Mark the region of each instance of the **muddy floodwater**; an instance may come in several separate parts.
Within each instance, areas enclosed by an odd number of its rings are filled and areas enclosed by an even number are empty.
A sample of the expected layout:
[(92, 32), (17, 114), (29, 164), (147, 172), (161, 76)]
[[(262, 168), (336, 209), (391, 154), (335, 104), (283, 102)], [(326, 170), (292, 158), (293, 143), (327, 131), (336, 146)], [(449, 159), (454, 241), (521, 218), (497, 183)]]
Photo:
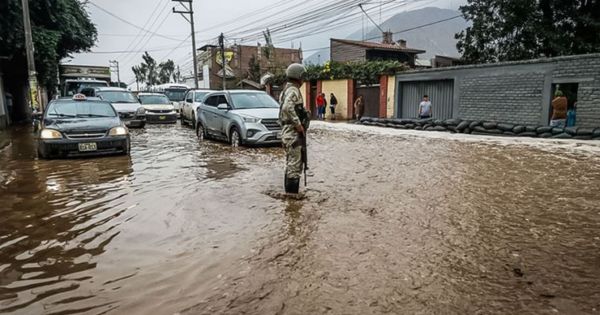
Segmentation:
[(132, 157), (43, 161), (36, 159), (29, 129), (12, 129), (13, 143), (0, 153), (0, 314), (489, 314), (600, 314), (600, 152), (598, 143), (582, 144), (543, 142), (494, 141), (413, 135), (399, 132), (387, 134), (374, 127), (316, 124), (309, 138), (310, 174), (303, 199), (281, 199), (284, 154), (278, 147), (233, 149), (222, 143), (196, 141), (192, 130), (179, 126), (152, 126), (132, 132)]

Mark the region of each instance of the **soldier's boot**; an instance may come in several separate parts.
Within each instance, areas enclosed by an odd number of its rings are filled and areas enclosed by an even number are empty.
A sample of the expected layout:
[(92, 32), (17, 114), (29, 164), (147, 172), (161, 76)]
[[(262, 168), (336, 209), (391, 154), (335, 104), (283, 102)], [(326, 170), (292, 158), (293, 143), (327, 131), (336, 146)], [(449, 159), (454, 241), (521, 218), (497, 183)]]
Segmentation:
[(286, 184), (286, 193), (294, 194), (298, 194), (299, 192), (300, 182), (300, 178), (288, 178)]

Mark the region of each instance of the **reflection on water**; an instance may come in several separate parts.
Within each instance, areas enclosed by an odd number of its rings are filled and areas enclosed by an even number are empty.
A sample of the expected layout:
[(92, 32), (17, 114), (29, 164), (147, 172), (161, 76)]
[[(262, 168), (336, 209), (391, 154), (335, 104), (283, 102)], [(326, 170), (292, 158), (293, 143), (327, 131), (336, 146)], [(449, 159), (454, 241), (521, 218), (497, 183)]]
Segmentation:
[(197, 143), (192, 130), (176, 126), (152, 126), (132, 132), (132, 157), (44, 161), (35, 159), (29, 130), (16, 128), (13, 145), (0, 153), (0, 313), (29, 314), (171, 314), (179, 312), (193, 314), (461, 314), (482, 313), (517, 314), (534, 313), (597, 314), (600, 309), (600, 188), (600, 158), (545, 146), (544, 151), (529, 147), (382, 135), (366, 132), (338, 132), (315, 128), (310, 135), (309, 161), (313, 174), (301, 199), (282, 198), (283, 156), (280, 148), (233, 149), (219, 142)]

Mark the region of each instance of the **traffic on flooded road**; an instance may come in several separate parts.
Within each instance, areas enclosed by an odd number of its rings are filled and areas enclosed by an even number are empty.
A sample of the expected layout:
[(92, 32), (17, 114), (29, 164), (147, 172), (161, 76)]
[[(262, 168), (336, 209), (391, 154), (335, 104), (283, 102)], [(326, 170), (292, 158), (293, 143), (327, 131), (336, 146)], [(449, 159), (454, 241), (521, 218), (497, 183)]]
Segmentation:
[(310, 169), (307, 186), (299, 198), (285, 198), (282, 194), (284, 151), (279, 147), (234, 147), (222, 141), (198, 141), (194, 129), (178, 125), (151, 125), (131, 131), (131, 156), (57, 160), (37, 159), (32, 130), (21, 126), (11, 130), (12, 144), (0, 152), (0, 302), (0, 313), (23, 314), (266, 314), (477, 313), (596, 314), (600, 309), (600, 208), (600, 170), (597, 146), (536, 140), (531, 143), (508, 139), (495, 142), (462, 135), (453, 138), (420, 136), (397, 130), (383, 132), (374, 127), (339, 124), (315, 123), (308, 134)]

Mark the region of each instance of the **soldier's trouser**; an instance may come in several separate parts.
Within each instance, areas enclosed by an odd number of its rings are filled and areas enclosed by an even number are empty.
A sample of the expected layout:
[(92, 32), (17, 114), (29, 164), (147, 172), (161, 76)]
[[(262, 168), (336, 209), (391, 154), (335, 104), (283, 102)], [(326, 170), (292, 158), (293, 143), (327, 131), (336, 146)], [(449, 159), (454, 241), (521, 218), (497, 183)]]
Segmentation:
[(301, 177), (302, 169), (302, 159), (301, 154), (302, 146), (291, 143), (285, 143), (284, 145), (286, 153), (286, 166), (285, 173), (287, 177), (293, 179), (297, 179)]

